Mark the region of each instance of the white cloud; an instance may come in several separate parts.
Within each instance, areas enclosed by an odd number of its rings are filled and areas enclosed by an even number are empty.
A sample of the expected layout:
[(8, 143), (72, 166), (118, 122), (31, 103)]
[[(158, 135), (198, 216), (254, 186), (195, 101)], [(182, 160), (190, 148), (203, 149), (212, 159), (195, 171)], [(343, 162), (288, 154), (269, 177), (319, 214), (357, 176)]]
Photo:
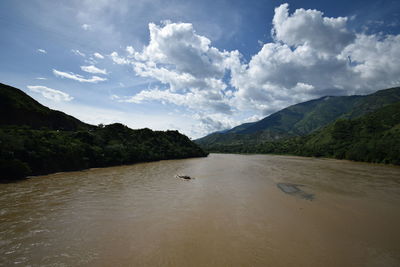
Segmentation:
[(265, 44), (259, 52), (253, 56), (248, 64), (244, 64), (241, 69), (232, 71), (231, 84), (238, 90), (233, 101), (238, 108), (245, 109), (255, 108), (262, 111), (265, 115), (283, 108), (289, 105), (326, 95), (338, 95), (363, 94), (399, 84), (400, 70), (400, 36), (380, 36), (351, 33), (347, 28), (347, 17), (331, 18), (323, 17), (323, 13), (316, 10), (309, 10), (299, 9), (289, 16), (288, 4), (284, 4), (275, 9), (272, 32), (276, 42)]
[(324, 17), (322, 12), (315, 10), (298, 9), (291, 15), (289, 15), (288, 4), (283, 4), (276, 8), (273, 20), (273, 32), (275, 39), (288, 45), (297, 47), (305, 44), (321, 53), (338, 53), (347, 45), (351, 43), (355, 38), (354, 34), (347, 30), (346, 25), (348, 19), (345, 17), (332, 18)]
[(43, 77), (37, 77), (34, 79), (41, 80), (47, 80), (47, 78)]
[(39, 93), (44, 97), (46, 98), (57, 102), (70, 101), (74, 98), (70, 96), (70, 95), (66, 93), (55, 89), (49, 88), (45, 86), (38, 86), (28, 85), (27, 88), (33, 92)]
[(76, 49), (73, 49), (70, 51), (76, 55), (84, 57), (86, 57), (86, 55), (80, 51)]
[(194, 119), (200, 122), (197, 126), (197, 132), (201, 133), (200, 136), (210, 132), (219, 131), (228, 129), (232, 128), (237, 125), (238, 125), (238, 121), (223, 115), (214, 113), (215, 114), (206, 114), (200, 113), (194, 115), (193, 118)]
[(37, 49), (37, 52), (45, 54), (47, 54), (47, 51), (43, 49)]
[(193, 110), (213, 110), (225, 114), (231, 114), (230, 105), (229, 107), (228, 101), (224, 101), (221, 94), (215, 94), (212, 92), (196, 90), (183, 94), (174, 92), (170, 90), (150, 89), (152, 90), (144, 90), (140, 92), (134, 96), (122, 102), (141, 103), (145, 101), (150, 101), (154, 100), (159, 101), (166, 103), (170, 103), (179, 106), (185, 106)]
[(82, 76), (78, 74), (63, 72), (53, 69), (53, 73), (54, 75), (59, 77), (66, 78), (74, 80), (81, 82), (95, 83), (105, 81), (108, 79), (96, 76), (92, 76), (91, 78), (85, 78)]
[(288, 4), (283, 4), (276, 8), (271, 31), (273, 42), (263, 44), (259, 52), (252, 56), (248, 63), (243, 62), (241, 54), (237, 51), (222, 51), (212, 46), (209, 39), (196, 33), (192, 24), (164, 22), (161, 26), (149, 23), (150, 41), (140, 52), (129, 46), (125, 48), (125, 56), (113, 52), (110, 56), (114, 63), (132, 66), (137, 76), (152, 78), (163, 85), (155, 89), (145, 89), (128, 99), (117, 100), (138, 103), (146, 101), (158, 101), (186, 107), (205, 119), (198, 118), (204, 130), (220, 129), (229, 125), (229, 121), (217, 116), (210, 117), (203, 114), (232, 114), (236, 119), (239, 113), (253, 111), (257, 116), (266, 115), (293, 104), (326, 95), (364, 94), (400, 84), (400, 35), (371, 35), (356, 33), (350, 30), (347, 23), (351, 18), (343, 17), (329, 18), (317, 10), (296, 9), (291, 15)]
[(97, 52), (93, 54), (94, 56), (95, 57), (99, 59), (104, 59), (104, 56)]
[(108, 74), (106, 70), (107, 69), (100, 69), (93, 65), (89, 65), (91, 66), (82, 66), (80, 67), (82, 71), (84, 71), (90, 73), (97, 74), (95, 73), (107, 75)]
[(119, 56), (117, 52), (112, 52), (110, 55), (110, 56), (114, 63), (118, 64), (119, 65), (126, 65), (132, 63), (129, 60)]
[(225, 116), (227, 115), (215, 113), (214, 114), (206, 113), (208, 114), (202, 113), (197, 113), (192, 116), (191, 119), (199, 122), (192, 126), (192, 130), (191, 134), (195, 136), (196, 138), (201, 137), (209, 133), (219, 131), (230, 129), (241, 124), (250, 122), (254, 122), (259, 120), (263, 118), (263, 116), (255, 115), (242, 119), (230, 117)]
[(86, 30), (91, 30), (92, 28), (92, 26), (88, 24), (82, 24), (81, 27), (82, 29), (88, 31)]
[(386, 35), (388, 36), (358, 34), (355, 42), (346, 47), (339, 56), (342, 60), (347, 59), (348, 63), (351, 67), (352, 72), (355, 77), (351, 82), (355, 83), (353, 91), (357, 92), (361, 91), (365, 88), (369, 88), (376, 89), (385, 88), (389, 86), (398, 86), (400, 83), (400, 35)]
[[(134, 56), (135, 62), (144, 62), (144, 64), (135, 64), (135, 70), (139, 75), (159, 77), (157, 71), (163, 71), (171, 76), (180, 77), (184, 76), (191, 77), (195, 85), (192, 87), (199, 87), (199, 84), (206, 78), (221, 79), (224, 74), (226, 68), (225, 60), (231, 56), (230, 52), (220, 51), (216, 48), (211, 46), (211, 42), (208, 38), (198, 35), (193, 28), (192, 24), (186, 23), (175, 23), (165, 24), (164, 27), (149, 23), (150, 41), (140, 54), (131, 50), (130, 54)], [(172, 89), (181, 89), (178, 82)], [(182, 86), (188, 86), (186, 83)]]
[(227, 86), (223, 79), (227, 69), (232, 62), (240, 62), (239, 58), (240, 54), (236, 51), (231, 52), (221, 51), (216, 48), (211, 46), (211, 41), (207, 38), (196, 33), (191, 24), (187, 23), (174, 23), (166, 22), (161, 26), (149, 23), (150, 39), (149, 44), (143, 48), (142, 52), (137, 52), (132, 46), (126, 47), (127, 57), (121, 57), (116, 51), (110, 55), (114, 62), (118, 64), (131, 64), (137, 75), (155, 79), (168, 86), (166, 90), (146, 90), (141, 92), (132, 98), (132, 102), (140, 102), (148, 100), (155, 100), (164, 101), (178, 105), (183, 105), (194, 110), (213, 111), (229, 114), (232, 112), (224, 91), (226, 90)]

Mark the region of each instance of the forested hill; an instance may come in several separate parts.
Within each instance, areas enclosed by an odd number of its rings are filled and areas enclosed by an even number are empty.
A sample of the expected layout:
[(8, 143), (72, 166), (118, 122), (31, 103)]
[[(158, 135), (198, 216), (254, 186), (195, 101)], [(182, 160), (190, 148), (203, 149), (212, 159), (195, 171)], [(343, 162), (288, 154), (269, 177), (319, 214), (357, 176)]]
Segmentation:
[(29, 126), (34, 129), (39, 129), (43, 127), (55, 130), (69, 130), (88, 129), (92, 127), (91, 125), (84, 123), (73, 117), (62, 112), (50, 109), (42, 105), (19, 89), (0, 83), (0, 126), (9, 125), (24, 125)]
[(212, 152), (261, 153), (288, 154), (304, 156), (329, 157), (340, 159), (344, 159), (380, 163), (387, 163), (400, 165), (400, 101), (386, 106), (375, 111), (354, 119), (339, 119), (323, 128), (308, 135), (301, 137), (295, 137), (279, 140), (274, 142), (268, 141), (259, 144), (249, 145), (216, 145), (207, 149)]
[(349, 119), (356, 118), (390, 104), (400, 101), (400, 87), (377, 91), (373, 94), (362, 96), (329, 96), (301, 103), (288, 107), (269, 116), (257, 122), (243, 124), (229, 130), (208, 135), (195, 141), (203, 147), (207, 148), (219, 146), (237, 146), (254, 145), (269, 141), (277, 140), (295, 136), (303, 136), (311, 133), (331, 123), (340, 118), (345, 118)]
[(188, 138), (177, 131), (153, 131), (149, 129), (133, 130), (119, 123), (103, 126), (95, 126), (84, 123), (71, 116), (47, 108), (40, 104), (18, 89), (8, 86), (0, 85), (0, 180), (10, 180), (24, 177), (28, 175), (36, 175), (62, 171), (69, 171), (95, 167), (101, 167), (167, 159), (176, 159), (194, 157), (208, 156), (202, 149)]

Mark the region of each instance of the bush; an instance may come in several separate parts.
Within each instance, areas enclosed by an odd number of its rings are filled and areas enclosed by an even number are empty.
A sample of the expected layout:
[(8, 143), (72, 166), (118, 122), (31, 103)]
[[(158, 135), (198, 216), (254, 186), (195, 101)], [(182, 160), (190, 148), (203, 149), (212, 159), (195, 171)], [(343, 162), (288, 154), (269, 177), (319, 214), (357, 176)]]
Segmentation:
[(14, 160), (0, 160), (0, 171), (2, 180), (13, 180), (17, 179), (24, 178), (31, 173), (31, 171), (29, 167), (26, 163), (16, 159), (12, 159)]

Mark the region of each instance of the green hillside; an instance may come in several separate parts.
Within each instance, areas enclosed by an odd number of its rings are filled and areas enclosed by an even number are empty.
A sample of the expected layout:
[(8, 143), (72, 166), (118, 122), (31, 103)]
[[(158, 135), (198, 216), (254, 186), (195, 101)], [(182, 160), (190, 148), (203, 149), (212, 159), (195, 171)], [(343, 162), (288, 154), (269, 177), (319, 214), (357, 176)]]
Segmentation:
[(55, 130), (70, 130), (87, 129), (93, 126), (84, 123), (77, 119), (62, 112), (50, 109), (42, 105), (22, 91), (16, 88), (0, 83), (0, 126), (9, 125), (24, 125), (35, 129), (39, 129), (43, 127)]
[(0, 180), (9, 180), (21, 178), (30, 175), (36, 175), (62, 171), (79, 170), (94, 167), (101, 167), (157, 160), (208, 156), (204, 151), (187, 137), (176, 131), (153, 131), (149, 129), (133, 130), (119, 123), (99, 127), (86, 124), (70, 116), (58, 111), (51, 110), (40, 104), (18, 89), (2, 85), (0, 89), (0, 102), (1, 106), (0, 121)]
[(392, 88), (390, 89), (382, 90), (372, 94), (364, 96), (332, 96), (324, 97), (291, 106), (275, 113), (257, 122), (244, 124), (238, 126), (222, 133), (214, 133), (194, 141), (206, 149), (226, 146), (235, 147), (233, 146), (254, 145), (267, 141), (273, 141), (290, 137), (299, 136), (303, 136), (313, 132), (340, 118), (356, 118), (390, 104), (400, 101), (400, 88)]
[(355, 119), (339, 119), (323, 128), (308, 135), (301, 137), (293, 137), (273, 142), (269, 141), (254, 145), (217, 145), (208, 150), (213, 152), (260, 153), (287, 154), (306, 156), (327, 157), (379, 163), (387, 163), (400, 165), (400, 102), (398, 102), (384, 107)]
[(361, 161), (384, 163), (400, 164), (400, 102), (379, 109), (354, 120), (342, 119), (338, 120), (320, 131), (304, 138), (301, 149), (297, 149), (296, 154), (332, 157), (340, 159), (347, 159)]

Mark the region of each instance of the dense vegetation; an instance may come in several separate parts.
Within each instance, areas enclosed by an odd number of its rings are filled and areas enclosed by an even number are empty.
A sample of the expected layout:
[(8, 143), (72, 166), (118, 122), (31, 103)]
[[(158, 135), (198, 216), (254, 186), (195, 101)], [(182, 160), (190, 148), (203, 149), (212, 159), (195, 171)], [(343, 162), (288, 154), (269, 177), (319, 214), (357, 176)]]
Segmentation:
[(327, 157), (379, 163), (388, 163), (400, 165), (400, 102), (386, 106), (356, 119), (339, 119), (325, 127), (311, 134), (301, 137), (295, 137), (283, 139), (276, 141), (268, 141), (258, 144), (249, 145), (243, 144), (202, 146), (207, 150), (211, 152), (244, 153), (263, 153), (286, 154), (305, 156)]
[(390, 88), (392, 89), (381, 90), (369, 95), (363, 96), (332, 96), (324, 97), (291, 106), (275, 113), (259, 121), (240, 125), (232, 129), (221, 132), (214, 133), (194, 141), (204, 147), (210, 147), (227, 146), (231, 147), (254, 146), (269, 141), (273, 141), (290, 137), (307, 135), (317, 130), (322, 128), (340, 118), (347, 119), (354, 119), (390, 104), (400, 101), (400, 88)]
[(166, 159), (174, 159), (204, 156), (208, 155), (187, 137), (176, 131), (153, 131), (149, 129), (133, 130), (121, 124), (117, 123), (105, 126), (94, 126), (83, 123), (76, 119), (61, 112), (51, 110), (41, 105), (19, 90), (11, 87), (0, 86), (0, 98), (1, 108), (4, 109), (3, 103), (17, 113), (2, 112), (0, 116), (0, 179), (15, 179), (24, 177), (28, 175), (35, 175), (63, 171), (78, 170), (93, 167), (100, 167)]
[[(91, 167), (101, 167), (147, 161), (205, 156), (205, 153), (185, 136), (175, 131), (168, 131), (164, 132), (147, 129), (133, 130), (121, 124), (113, 124), (103, 127), (99, 127), (93, 130), (67, 131), (50, 130), (46, 129), (37, 130), (26, 127), (4, 127), (0, 129), (0, 153), (1, 164), (0, 171), (2, 175), (8, 174), (8, 179), (19, 175), (14, 172), (24, 170), (23, 174), (42, 174), (60, 171), (66, 171), (83, 169)], [(7, 164), (11, 165), (10, 170), (6, 171)]]

